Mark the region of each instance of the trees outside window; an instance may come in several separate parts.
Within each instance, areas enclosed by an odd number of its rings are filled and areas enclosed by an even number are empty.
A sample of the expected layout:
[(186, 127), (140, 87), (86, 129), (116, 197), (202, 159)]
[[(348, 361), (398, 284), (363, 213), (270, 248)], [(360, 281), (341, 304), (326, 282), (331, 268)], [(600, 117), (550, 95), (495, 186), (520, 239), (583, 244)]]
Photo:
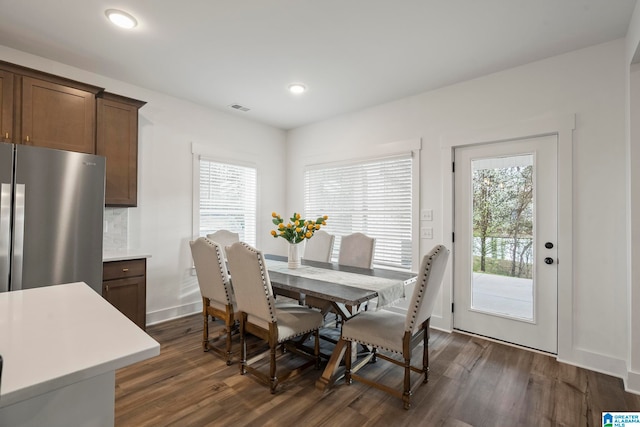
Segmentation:
[[(532, 156), (518, 156), (517, 161), (500, 167), (490, 167), (486, 160), (480, 162), (474, 167), (472, 180), (473, 196), (474, 271), (524, 278), (532, 278), (533, 240), (533, 173)], [(524, 161), (520, 157), (531, 158)], [(504, 158), (500, 163), (505, 164)]]

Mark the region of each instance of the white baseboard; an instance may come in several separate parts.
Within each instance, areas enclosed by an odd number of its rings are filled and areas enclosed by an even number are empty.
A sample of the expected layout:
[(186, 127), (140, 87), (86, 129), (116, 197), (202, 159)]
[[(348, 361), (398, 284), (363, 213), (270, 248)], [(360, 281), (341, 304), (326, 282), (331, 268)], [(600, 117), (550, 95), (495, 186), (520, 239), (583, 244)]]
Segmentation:
[(577, 348), (575, 348), (568, 354), (558, 354), (557, 359), (560, 362), (565, 363), (620, 378), (624, 381), (628, 378), (627, 366), (625, 360)]
[(436, 315), (432, 315), (431, 317), (430, 326), (432, 328), (440, 330), (444, 332), (451, 333), (452, 331), (449, 319), (447, 319), (443, 316)]
[(201, 313), (202, 309), (202, 301), (198, 301), (193, 303), (168, 308), (146, 313), (146, 324), (147, 326), (183, 317), (197, 313)]
[(628, 371), (627, 376), (625, 380), (625, 390), (628, 392), (640, 395), (640, 372)]

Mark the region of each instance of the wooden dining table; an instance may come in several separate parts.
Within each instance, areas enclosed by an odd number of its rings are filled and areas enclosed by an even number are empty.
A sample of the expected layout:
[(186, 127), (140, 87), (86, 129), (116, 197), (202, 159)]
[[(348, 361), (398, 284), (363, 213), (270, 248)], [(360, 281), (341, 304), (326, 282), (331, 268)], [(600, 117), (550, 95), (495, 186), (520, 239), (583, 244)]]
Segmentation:
[[(379, 268), (369, 269), (345, 266), (334, 263), (327, 263), (303, 260), (300, 268), (290, 270), (287, 266), (287, 257), (267, 254), (265, 258), (271, 283), (275, 294), (279, 293), (300, 295), (303, 303), (307, 298), (322, 301), (331, 306), (342, 318), (346, 322), (368, 301), (378, 298), (376, 309), (391, 305), (404, 297), (404, 287), (416, 281), (416, 275), (413, 273)], [(321, 376), (316, 382), (316, 388), (324, 390), (332, 386), (343, 374), (340, 364), (346, 350), (346, 341), (338, 339)], [(370, 354), (359, 358), (352, 368), (355, 371), (368, 362)], [(356, 355), (355, 343), (350, 350)]]

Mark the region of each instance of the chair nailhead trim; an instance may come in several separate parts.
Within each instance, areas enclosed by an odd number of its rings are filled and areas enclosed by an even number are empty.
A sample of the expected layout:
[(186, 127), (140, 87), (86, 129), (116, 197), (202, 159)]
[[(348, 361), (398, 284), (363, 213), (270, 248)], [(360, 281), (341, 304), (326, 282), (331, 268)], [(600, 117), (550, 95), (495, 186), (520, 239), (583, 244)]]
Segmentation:
[(292, 338), (303, 335), (307, 333), (312, 332), (316, 330), (315, 328), (307, 330), (306, 330), (303, 332), (298, 333), (293, 335), (288, 336), (283, 338), (284, 337), (278, 337), (278, 343), (283, 342)]
[(276, 323), (277, 319), (275, 313), (275, 308), (272, 303), (271, 298), (269, 298), (269, 290), (266, 279), (265, 268), (262, 259), (261, 253), (254, 249), (254, 248), (243, 242), (242, 241), (242, 245), (251, 252), (253, 252), (257, 257), (258, 262), (260, 270), (263, 287), (264, 294), (267, 299), (271, 320), (271, 322)]
[(399, 354), (403, 354), (403, 352), (401, 351), (391, 349), (387, 347), (381, 346), (368, 342), (360, 340), (354, 338), (350, 338), (343, 335), (342, 339), (352, 342), (357, 342), (367, 346), (375, 347), (375, 348), (384, 350), (389, 351), (393, 353)]
[(231, 305), (232, 301), (229, 283), (228, 276), (225, 275), (226, 266), (225, 265), (224, 258), (221, 253), (220, 246), (213, 243), (210, 239), (205, 239), (206, 243), (211, 246), (215, 249), (218, 261), (218, 266), (220, 270), (221, 277), (223, 278), (223, 282), (226, 299), (228, 304)]
[(424, 272), (420, 283), (420, 287), (418, 293), (418, 297), (411, 313), (411, 321), (408, 330), (412, 331), (415, 325), (415, 321), (418, 313), (417, 312), (421, 303), (428, 280), (430, 274), (431, 266), (434, 258), (439, 254), (443, 247), (442, 245), (439, 245), (432, 255), (428, 258)]

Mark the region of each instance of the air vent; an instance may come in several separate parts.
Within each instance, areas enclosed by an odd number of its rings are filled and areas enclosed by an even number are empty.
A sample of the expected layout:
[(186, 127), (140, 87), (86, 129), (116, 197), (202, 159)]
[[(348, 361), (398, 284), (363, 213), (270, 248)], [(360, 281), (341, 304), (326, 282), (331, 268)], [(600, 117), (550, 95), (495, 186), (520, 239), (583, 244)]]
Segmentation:
[(239, 104), (231, 104), (230, 106), (231, 108), (245, 112), (249, 111), (250, 109)]

